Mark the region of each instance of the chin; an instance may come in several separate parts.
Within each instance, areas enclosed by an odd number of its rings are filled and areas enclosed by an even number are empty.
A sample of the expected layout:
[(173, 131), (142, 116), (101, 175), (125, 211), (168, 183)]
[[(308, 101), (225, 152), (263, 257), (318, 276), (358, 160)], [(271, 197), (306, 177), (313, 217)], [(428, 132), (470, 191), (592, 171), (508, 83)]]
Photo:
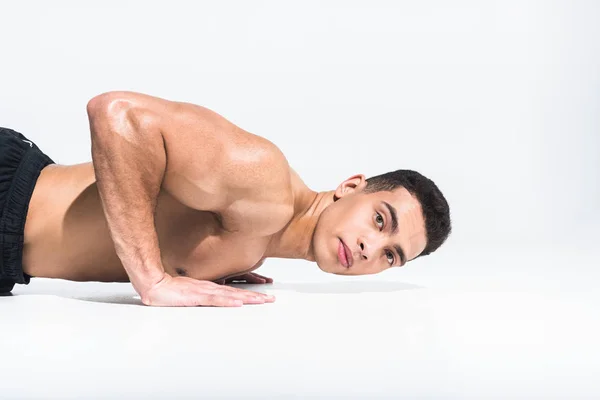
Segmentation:
[(322, 263), (317, 260), (317, 264), (320, 270), (326, 273), (328, 273), (338, 275), (345, 275), (342, 270), (341, 272), (339, 268), (343, 268), (341, 265), (328, 263), (329, 262)]
[(335, 243), (330, 237), (329, 241), (325, 240), (316, 240), (323, 246), (315, 247), (315, 261), (318, 265), (319, 269), (326, 273), (334, 274), (339, 275), (344, 275), (339, 273), (340, 269), (344, 267), (339, 263), (339, 261), (337, 258), (337, 244), (339, 240), (337, 236), (333, 234), (332, 238), (335, 239)]
[(330, 272), (328, 268), (323, 265), (317, 260), (316, 262), (319, 269), (324, 272), (328, 273)]
[(326, 273), (334, 273), (331, 271), (335, 271), (335, 268), (331, 268), (333, 267), (327, 262), (323, 262), (319, 257), (315, 257), (315, 261), (317, 265), (320, 270)]

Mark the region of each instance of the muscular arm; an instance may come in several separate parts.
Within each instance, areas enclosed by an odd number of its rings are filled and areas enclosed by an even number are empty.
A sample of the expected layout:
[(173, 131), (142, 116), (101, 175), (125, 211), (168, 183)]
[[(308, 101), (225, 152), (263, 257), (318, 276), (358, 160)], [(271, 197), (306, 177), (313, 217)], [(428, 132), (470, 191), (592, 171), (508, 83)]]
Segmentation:
[(163, 135), (157, 124), (157, 115), (137, 102), (124, 96), (109, 93), (98, 96), (88, 102), (87, 109), (90, 124), (92, 157), (98, 189), (115, 249), (136, 291), (141, 294), (164, 276), (164, 270), (162, 266), (157, 235), (154, 225), (154, 211), (159, 190), (164, 176), (166, 165), (166, 155)]
[(176, 102), (134, 92), (109, 92), (93, 98), (87, 106), (92, 142), (92, 157), (100, 196), (115, 249), (136, 291), (142, 295), (164, 276), (154, 218), (157, 197), (161, 186), (184, 204), (194, 208), (218, 212), (227, 209), (236, 195), (243, 195), (270, 170), (269, 165), (281, 161), (282, 156), (264, 139), (244, 131), (210, 110), (193, 104)]

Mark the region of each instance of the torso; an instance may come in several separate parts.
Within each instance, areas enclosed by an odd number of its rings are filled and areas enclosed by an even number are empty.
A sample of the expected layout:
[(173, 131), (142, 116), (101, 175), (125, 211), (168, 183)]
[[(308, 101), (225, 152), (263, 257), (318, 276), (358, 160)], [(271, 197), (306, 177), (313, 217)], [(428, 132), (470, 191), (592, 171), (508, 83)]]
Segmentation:
[[(23, 261), (24, 272), (35, 277), (51, 277), (82, 281), (88, 280), (125, 282), (129, 280), (124, 268), (115, 251), (104, 214), (95, 179), (93, 164), (89, 162), (70, 166), (51, 164), (43, 169), (36, 184), (29, 206), (25, 227)], [(166, 272), (173, 276), (182, 275), (205, 280), (216, 280), (253, 270), (262, 263), (270, 236), (255, 236), (250, 229), (230, 232), (223, 227), (221, 220), (234, 217), (189, 208), (178, 201), (166, 191), (161, 189), (157, 201), (155, 220), (163, 264)]]

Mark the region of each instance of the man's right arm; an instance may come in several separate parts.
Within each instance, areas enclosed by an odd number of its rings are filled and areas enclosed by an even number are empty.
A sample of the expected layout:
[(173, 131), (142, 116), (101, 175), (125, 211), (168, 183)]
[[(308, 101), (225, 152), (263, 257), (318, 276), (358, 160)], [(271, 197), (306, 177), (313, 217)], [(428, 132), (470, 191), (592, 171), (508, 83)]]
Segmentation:
[(162, 135), (155, 120), (157, 118), (149, 109), (140, 107), (124, 97), (113, 94), (103, 94), (88, 101), (87, 110), (90, 124), (92, 157), (98, 189), (116, 252), (128, 274), (131, 282), (138, 293), (142, 294), (163, 278), (164, 274), (153, 217), (159, 192), (166, 166), (166, 156)]
[[(116, 251), (135, 289), (141, 296), (145, 305), (239, 305), (237, 299), (246, 302), (264, 302), (252, 300), (257, 296), (260, 300), (262, 294), (217, 285), (211, 282), (199, 281), (184, 277), (172, 277), (164, 272), (154, 220), (157, 197), (164, 179), (167, 166), (167, 154), (164, 132), (183, 104), (135, 92), (108, 92), (93, 98), (87, 105), (92, 143), (92, 156), (98, 189), (109, 229)], [(173, 159), (175, 165), (179, 160)], [(181, 140), (186, 140), (183, 134)]]

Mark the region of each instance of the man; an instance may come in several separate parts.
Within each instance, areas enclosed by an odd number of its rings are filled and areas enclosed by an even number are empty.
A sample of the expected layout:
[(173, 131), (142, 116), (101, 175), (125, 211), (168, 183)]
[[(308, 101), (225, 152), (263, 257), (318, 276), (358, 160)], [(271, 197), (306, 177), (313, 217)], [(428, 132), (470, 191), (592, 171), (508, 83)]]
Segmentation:
[(57, 164), (21, 133), (5, 128), (0, 129), (0, 292), (9, 292), (16, 283), (28, 284), (31, 277), (59, 278), (77, 281), (130, 281), (144, 304), (158, 306), (236, 306), (274, 301), (272, 296), (217, 284), (239, 279), (254, 283), (271, 281), (252, 272), (268, 257), (300, 258), (316, 262), (323, 271), (343, 275), (371, 274), (404, 265), (409, 261), (435, 251), (447, 238), (451, 230), (448, 204), (435, 184), (415, 171), (399, 170), (367, 179), (361, 174), (350, 176), (333, 191), (312, 192), (289, 166), (281, 151), (266, 139), (243, 130), (211, 110), (190, 103), (176, 102), (136, 92), (116, 91), (98, 95), (88, 102), (93, 162), (67, 166)]

